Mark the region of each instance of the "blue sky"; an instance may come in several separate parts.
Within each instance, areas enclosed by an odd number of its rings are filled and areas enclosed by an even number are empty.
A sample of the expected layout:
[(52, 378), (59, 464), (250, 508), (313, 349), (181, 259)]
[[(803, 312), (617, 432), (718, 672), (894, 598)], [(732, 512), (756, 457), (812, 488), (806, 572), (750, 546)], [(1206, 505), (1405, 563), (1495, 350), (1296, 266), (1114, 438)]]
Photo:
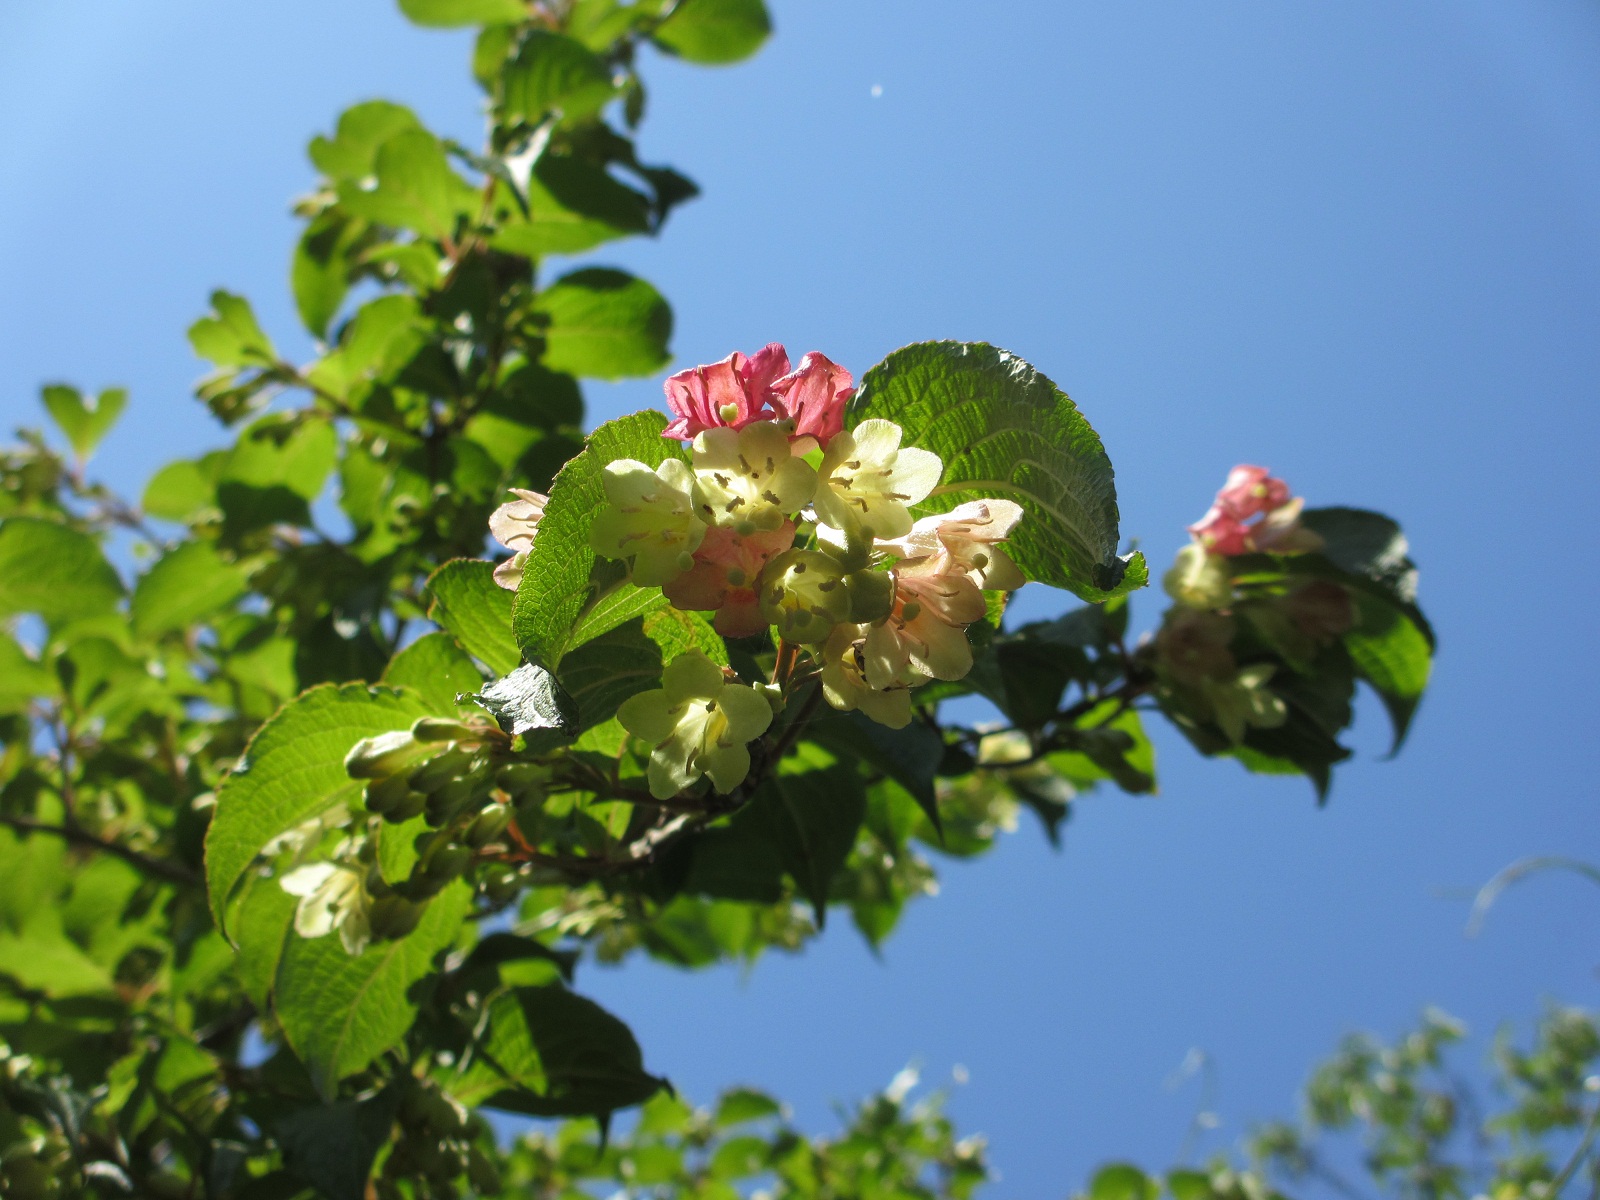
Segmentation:
[[(706, 196), (676, 215), (662, 239), (601, 252), (654, 281), (675, 304), (679, 366), (778, 340), (863, 370), (900, 343), (938, 337), (991, 340), (1027, 357), (1073, 395), (1101, 433), (1117, 467), (1125, 533), (1164, 565), (1235, 461), (1269, 464), (1312, 503), (1352, 503), (1387, 510), (1407, 526), (1441, 644), (1435, 684), (1400, 760), (1384, 763), (1381, 715), (1368, 704), (1327, 809), (1299, 782), (1253, 778), (1160, 734), (1162, 795), (1084, 801), (1055, 854), (1028, 824), (984, 862), (952, 867), (876, 960), (842, 920), (801, 957), (691, 975), (645, 965), (588, 972), (579, 985), (631, 1021), (654, 1067), (699, 1098), (736, 1081), (772, 1087), (816, 1130), (831, 1126), (830, 1105), (880, 1086), (911, 1059), (942, 1080), (958, 1062), (971, 1074), (952, 1102), (962, 1128), (988, 1133), (1004, 1196), (1064, 1195), (1107, 1157), (1167, 1164), (1182, 1141), (1197, 1095), (1162, 1087), (1193, 1046), (1216, 1063), (1222, 1146), (1253, 1120), (1285, 1112), (1309, 1065), (1353, 1027), (1394, 1033), (1435, 1001), (1486, 1033), (1551, 999), (1596, 1003), (1595, 893), (1576, 878), (1539, 878), (1507, 895), (1479, 939), (1462, 937), (1469, 891), (1514, 857), (1549, 851), (1600, 860), (1596, 821), (1596, 395), (1600, 348), (1600, 12), (1587, 0), (1347, 0), (1343, 4), (775, 0), (778, 36), (754, 63), (715, 72), (655, 61), (645, 152), (696, 177)], [(162, 462), (222, 440), (188, 391), (200, 371), (181, 334), (216, 285), (249, 294), (279, 343), (302, 353), (287, 292), (290, 199), (312, 181), (302, 146), (348, 103), (379, 95), (410, 103), (438, 130), (472, 139), (478, 122), (461, 36), (410, 30), (383, 0), (224, 6), (194, 0), (58, 0), (0, 10), (0, 422), (36, 423), (38, 383), (129, 384), (132, 408), (101, 455), (109, 479), (132, 491)], [(658, 380), (589, 389), (595, 419), (659, 402)], [(1160, 610), (1152, 595), (1135, 601), (1140, 626)]]

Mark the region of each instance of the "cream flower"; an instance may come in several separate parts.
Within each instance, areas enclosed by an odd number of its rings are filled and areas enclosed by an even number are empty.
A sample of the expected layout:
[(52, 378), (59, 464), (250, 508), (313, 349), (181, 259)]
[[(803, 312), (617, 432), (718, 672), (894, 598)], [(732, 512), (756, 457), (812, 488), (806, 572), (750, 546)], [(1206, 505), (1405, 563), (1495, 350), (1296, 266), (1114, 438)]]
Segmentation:
[(966, 572), (982, 590), (1014, 591), (1027, 580), (999, 544), (1007, 538), (1023, 516), (1023, 508), (1014, 502), (994, 498), (965, 502), (948, 513), (920, 518), (904, 536), (882, 542), (878, 547), (907, 560), (931, 558), (940, 573)]
[(1209, 551), (1198, 542), (1191, 542), (1179, 550), (1172, 566), (1163, 578), (1163, 588), (1172, 599), (1184, 606), (1199, 609), (1218, 609), (1227, 607), (1233, 597), (1233, 587), (1226, 557)]
[(766, 620), (776, 626), (781, 637), (793, 643), (817, 643), (827, 638), (835, 625), (849, 618), (851, 607), (850, 591), (843, 566), (833, 557), (820, 551), (791, 549), (773, 559), (762, 571), (759, 595), (762, 613)]
[(337, 929), (344, 949), (353, 956), (362, 954), (371, 939), (371, 900), (363, 885), (363, 871), (357, 868), (328, 862), (319, 862), (297, 868), (282, 877), (279, 882), (283, 891), (301, 898), (293, 921), (298, 936), (310, 939), (321, 937)]
[(719, 792), (730, 793), (749, 774), (750, 758), (747, 743), (765, 733), (774, 715), (766, 696), (752, 687), (727, 681), (721, 668), (699, 651), (690, 651), (674, 659), (665, 669), (662, 688), (631, 697), (618, 711), (618, 719), (630, 733), (653, 745), (647, 775), (650, 792), (656, 799), (669, 800), (706, 774)]
[(942, 470), (941, 460), (933, 453), (913, 447), (901, 448), (902, 428), (889, 420), (867, 419), (851, 430), (834, 435), (823, 456), (813, 505), (820, 520), (838, 529), (858, 529), (878, 538), (893, 539), (909, 533), (913, 526), (908, 507), (921, 501), (937, 486)]
[(821, 650), (822, 668), (821, 680), (824, 697), (831, 706), (841, 711), (859, 710), (880, 724), (897, 729), (907, 727), (912, 714), (910, 685), (896, 682), (885, 688), (874, 688), (867, 680), (864, 641), (870, 626), (855, 624), (837, 625)]
[(1275, 671), (1275, 664), (1267, 663), (1244, 667), (1228, 680), (1207, 679), (1203, 681), (1202, 692), (1212, 709), (1214, 721), (1234, 745), (1240, 744), (1249, 728), (1274, 728), (1284, 725), (1289, 712), (1283, 699), (1266, 686)]
[(516, 591), (536, 532), (549, 498), (540, 493), (525, 489), (513, 488), (509, 490), (518, 498), (495, 509), (488, 521), (491, 533), (500, 543), (513, 552), (513, 556), (496, 567), (493, 576), (497, 585), (508, 590)]
[(709, 524), (733, 528), (742, 535), (779, 529), (788, 518), (810, 502), (817, 485), (816, 471), (805, 461), (792, 456), (790, 441), (791, 425), (762, 420), (736, 429), (721, 427), (708, 429), (696, 435), (693, 445), (696, 511)]
[(670, 457), (653, 470), (641, 462), (629, 459), (616, 460), (605, 467), (603, 483), (609, 504), (596, 517), (590, 528), (590, 545), (595, 552), (612, 558), (633, 558), (633, 581), (642, 586), (657, 586), (667, 583), (693, 566), (692, 555), (704, 537), (706, 526), (695, 514), (691, 497), (694, 480), (688, 464)]
[(930, 677), (953, 681), (965, 677), (973, 665), (972, 651), (965, 632), (966, 626), (985, 617), (987, 610), (981, 591), (969, 575), (958, 573), (941, 574), (932, 568), (930, 559), (896, 570), (894, 605), (890, 618), (871, 627), (863, 645), (865, 676), (870, 686), (881, 690), (897, 684), (915, 685)]

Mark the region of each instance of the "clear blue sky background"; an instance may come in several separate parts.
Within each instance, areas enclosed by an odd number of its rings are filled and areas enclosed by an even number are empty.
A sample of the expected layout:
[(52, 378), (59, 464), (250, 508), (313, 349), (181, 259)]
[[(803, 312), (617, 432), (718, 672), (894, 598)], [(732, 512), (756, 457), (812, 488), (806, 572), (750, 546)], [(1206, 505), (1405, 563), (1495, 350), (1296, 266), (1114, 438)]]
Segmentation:
[[(946, 871), (942, 896), (915, 906), (879, 961), (842, 921), (801, 957), (691, 975), (645, 965), (587, 972), (579, 984), (633, 1023), (654, 1067), (700, 1098), (737, 1081), (776, 1089), (812, 1129), (830, 1127), (829, 1105), (874, 1089), (915, 1058), (932, 1078), (969, 1068), (952, 1106), (963, 1128), (988, 1132), (1006, 1197), (1062, 1195), (1110, 1156), (1165, 1164), (1180, 1144), (1196, 1095), (1162, 1086), (1192, 1046), (1216, 1061), (1222, 1145), (1253, 1120), (1285, 1111), (1309, 1064), (1352, 1027), (1396, 1033), (1429, 1001), (1450, 1007), (1482, 1034), (1552, 998), (1595, 1003), (1599, 895), (1554, 876), (1512, 892), (1476, 941), (1462, 936), (1469, 891), (1517, 855), (1557, 851), (1596, 859), (1596, 392), (1600, 358), (1600, 10), (1589, 0), (1345, 0), (1341, 3), (775, 0), (779, 35), (754, 63), (715, 72), (656, 61), (645, 151), (699, 179), (706, 196), (676, 216), (663, 239), (602, 254), (653, 279), (676, 305), (680, 366), (777, 339), (863, 369), (900, 343), (934, 337), (992, 340), (1027, 357), (1072, 393), (1100, 431), (1117, 467), (1125, 530), (1163, 565), (1235, 461), (1270, 464), (1312, 502), (1371, 505), (1405, 522), (1442, 644), (1435, 684), (1401, 760), (1380, 763), (1384, 729), (1370, 705), (1325, 811), (1301, 782), (1252, 778), (1161, 735), (1163, 795), (1083, 802), (1057, 854), (1026, 824), (987, 860)], [(162, 462), (221, 441), (187, 391), (200, 370), (181, 334), (215, 285), (249, 294), (280, 343), (301, 351), (287, 294), (288, 200), (312, 181), (301, 148), (349, 102), (380, 95), (413, 104), (437, 128), (471, 140), (478, 126), (462, 37), (409, 29), (383, 0), (218, 4), (195, 0), (57, 0), (0, 8), (0, 420), (35, 423), (40, 381), (131, 385), (133, 408), (102, 454), (111, 481), (133, 490)], [(589, 390), (595, 419), (658, 402), (656, 380)]]

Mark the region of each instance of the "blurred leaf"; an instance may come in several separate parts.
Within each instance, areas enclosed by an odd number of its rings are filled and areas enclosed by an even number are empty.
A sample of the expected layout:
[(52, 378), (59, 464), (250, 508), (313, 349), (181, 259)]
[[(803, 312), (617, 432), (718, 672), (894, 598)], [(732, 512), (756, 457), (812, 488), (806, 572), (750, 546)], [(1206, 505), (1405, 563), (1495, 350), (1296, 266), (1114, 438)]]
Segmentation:
[(330, 1200), (366, 1200), (368, 1180), (378, 1151), (388, 1142), (399, 1107), (401, 1091), (392, 1085), (365, 1099), (340, 1101), (296, 1110), (277, 1120), (272, 1128), (289, 1172)]
[(437, 241), (447, 240), (454, 232), (457, 219), (470, 213), (478, 203), (477, 190), (451, 168), (442, 145), (434, 135), (422, 129), (411, 129), (392, 135), (379, 146), (374, 159), (375, 181), (340, 182), (340, 203), (353, 214), (384, 225), (408, 229)]
[(128, 395), (125, 389), (117, 388), (104, 390), (97, 396), (85, 396), (78, 389), (65, 385), (49, 385), (42, 389), (42, 399), (53, 420), (65, 435), (78, 458), (86, 459), (112, 427), (126, 406)]
[(722, 1128), (781, 1115), (783, 1107), (774, 1099), (765, 1093), (748, 1088), (734, 1088), (724, 1093), (719, 1099), (713, 1119), (716, 1126)]
[(349, 220), (338, 212), (326, 212), (311, 220), (297, 244), (291, 267), (291, 284), (298, 312), (307, 330), (320, 339), (326, 339), (329, 325), (341, 306), (351, 284), (352, 250), (361, 243), (367, 230), (363, 223)]
[(1430, 677), (1432, 660), (1430, 640), (1403, 611), (1371, 596), (1355, 596), (1357, 619), (1355, 628), (1345, 636), (1344, 643), (1359, 676), (1372, 685), (1386, 706), (1393, 728), (1392, 754), (1400, 749)]
[(344, 686), (321, 685), (292, 700), (254, 735), (239, 762), (218, 788), (215, 815), (206, 836), (206, 873), (212, 911), (219, 928), (227, 935), (226, 904), (235, 886), (267, 843), (355, 795), (362, 785), (345, 773), (344, 756), (362, 738), (409, 727), (418, 717), (430, 715), (427, 707), (408, 694), (354, 683)]
[(509, 675), (522, 662), (522, 654), (511, 632), (513, 594), (493, 581), (493, 564), (478, 560), (456, 559), (442, 565), (427, 580), (428, 616), (450, 633), (470, 653), (498, 675)]
[(434, 972), (433, 957), (452, 944), (471, 906), (471, 887), (457, 880), (429, 901), (416, 930), (402, 939), (372, 943), (359, 957), (346, 953), (336, 933), (310, 940), (291, 933), (278, 969), (274, 992), (276, 1011), (288, 1041), (308, 1068), (319, 1093), (326, 1099), (335, 1095), (339, 1081), (362, 1069), (405, 1037), (417, 1014), (420, 998), (414, 986)]
[(866, 810), (866, 791), (858, 770), (848, 759), (821, 766), (798, 756), (786, 759), (777, 772), (757, 790), (747, 810), (747, 821), (764, 827), (786, 871), (793, 877), (802, 894), (811, 901), (819, 928), (825, 921), (829, 886), (852, 849)]
[(405, 131), (420, 129), (422, 125), (409, 109), (387, 101), (376, 100), (354, 105), (340, 116), (333, 139), (320, 136), (314, 138), (309, 147), (309, 156), (317, 168), (336, 181), (355, 182), (373, 173), (377, 148), (392, 136)]
[(211, 294), (210, 300), (214, 313), (195, 322), (189, 329), (189, 339), (196, 353), (220, 368), (270, 367), (278, 362), (275, 348), (261, 329), (248, 300), (218, 289)]
[(160, 469), (150, 480), (143, 494), (142, 507), (148, 515), (164, 520), (184, 522), (194, 519), (202, 510), (216, 504), (216, 484), (227, 463), (229, 451), (213, 451), (196, 460), (177, 460)]
[(1114, 1164), (1100, 1169), (1091, 1180), (1088, 1194), (1090, 1200), (1157, 1200), (1160, 1193), (1159, 1183), (1134, 1166), (1126, 1164)]
[(248, 567), (224, 559), (208, 542), (185, 542), (156, 561), (136, 582), (130, 607), (135, 631), (142, 637), (155, 637), (165, 633), (187, 629), (190, 625), (227, 607), (247, 591)]
[(546, 152), (536, 164), (526, 190), (527, 218), (509, 220), (498, 229), (492, 240), (498, 250), (533, 258), (551, 254), (575, 254), (614, 239), (650, 231), (650, 205), (647, 198), (615, 179), (603, 167), (566, 155)]
[(724, 64), (738, 62), (755, 54), (772, 32), (771, 20), (763, 0), (682, 0), (652, 35), (655, 42), (682, 58), (698, 64)]
[(857, 712), (828, 715), (808, 728), (807, 734), (842, 759), (856, 757), (900, 784), (913, 798), (942, 838), (942, 829), (934, 783), (944, 755), (944, 743), (938, 732), (928, 725), (916, 720), (901, 730), (891, 729)]
[(553, 32), (535, 29), (528, 32), (501, 75), (501, 102), (507, 116), (535, 125), (556, 110), (569, 120), (593, 114), (616, 93), (611, 72), (603, 61), (580, 42)]
[(56, 674), (45, 665), (27, 654), (9, 634), (0, 631), (0, 712), (23, 712), (35, 700), (49, 699), (59, 694), (59, 684)]
[(123, 585), (92, 536), (50, 521), (25, 517), (12, 517), (0, 522), (0, 617), (30, 612), (52, 622), (110, 612), (123, 593)]
[(551, 370), (573, 375), (609, 379), (651, 374), (668, 361), (667, 343), (672, 333), (672, 311), (663, 297), (649, 283), (620, 271), (604, 268), (588, 268), (566, 275), (537, 296), (537, 307), (547, 323), (542, 332), (546, 345), (542, 363)]
[(982, 343), (932, 342), (904, 347), (867, 372), (850, 412), (850, 425), (869, 418), (889, 419), (904, 428), (903, 444), (936, 452), (944, 462), (943, 482), (914, 511), (919, 515), (944, 512), (966, 501), (989, 498), (1014, 500), (1025, 512), (1006, 548), (1027, 578), (1070, 590), (1085, 600), (1100, 602), (1146, 585), (1147, 571), (1141, 553), (1118, 559), (1118, 513), (1112, 468), (1098, 437), (1069, 398), (1048, 379), (1014, 355)]
[(529, 14), (524, 0), (399, 0), (399, 6), (404, 15), (414, 23), (425, 26), (442, 27), (504, 23), (512, 24), (525, 21)]

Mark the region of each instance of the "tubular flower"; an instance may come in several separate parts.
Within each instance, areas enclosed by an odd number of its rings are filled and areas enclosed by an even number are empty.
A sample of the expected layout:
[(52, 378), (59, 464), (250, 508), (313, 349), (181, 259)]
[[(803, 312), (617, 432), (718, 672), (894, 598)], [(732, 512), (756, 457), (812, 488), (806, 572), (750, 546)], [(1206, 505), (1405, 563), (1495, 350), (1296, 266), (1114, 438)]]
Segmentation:
[(798, 369), (772, 384), (772, 406), (779, 416), (794, 422), (794, 438), (811, 439), (824, 448), (843, 430), (845, 408), (855, 393), (852, 374), (818, 352), (809, 352), (802, 359)]
[(719, 792), (728, 793), (747, 777), (751, 764), (747, 743), (765, 732), (774, 716), (767, 698), (755, 688), (725, 680), (723, 670), (698, 651), (690, 651), (674, 659), (665, 669), (662, 688), (635, 695), (620, 707), (617, 718), (630, 733), (653, 745), (647, 773), (650, 793), (659, 800), (668, 800), (706, 775)]
[(817, 485), (817, 474), (807, 462), (792, 455), (787, 425), (763, 420), (740, 429), (716, 428), (700, 432), (693, 442), (694, 498), (697, 513), (708, 524), (731, 527), (743, 535), (780, 528), (789, 516), (810, 502)]
[(864, 639), (871, 627), (857, 624), (837, 625), (821, 649), (822, 669), (821, 680), (824, 697), (831, 706), (841, 711), (859, 710), (880, 724), (897, 729), (906, 727), (911, 719), (911, 685), (897, 682), (885, 688), (874, 688), (867, 680)]
[(495, 567), (493, 577), (497, 585), (508, 590), (517, 590), (524, 565), (548, 500), (547, 496), (531, 490), (513, 488), (509, 490), (518, 498), (495, 509), (489, 518), (490, 531), (497, 541), (513, 552), (513, 557)]
[(672, 606), (685, 611), (715, 611), (714, 628), (726, 638), (748, 637), (760, 632), (767, 626), (756, 591), (759, 573), (770, 559), (791, 547), (795, 533), (794, 525), (787, 521), (776, 530), (742, 536), (729, 527), (713, 527), (706, 532), (690, 570), (662, 587)]
[(371, 939), (371, 901), (363, 885), (363, 872), (356, 868), (328, 862), (319, 862), (297, 868), (282, 877), (279, 882), (284, 891), (300, 898), (294, 920), (295, 930), (303, 938), (317, 938), (337, 929), (344, 949), (349, 955), (361, 955)]
[(669, 376), (664, 382), (666, 401), (675, 418), (663, 432), (664, 436), (687, 442), (706, 430), (722, 427), (737, 428), (775, 416), (770, 406), (774, 382), (791, 370), (787, 355), (781, 344), (771, 343), (750, 357), (736, 351), (717, 363), (695, 367)]
[(1298, 524), (1304, 500), (1291, 498), (1287, 482), (1270, 476), (1266, 468), (1242, 465), (1235, 467), (1204, 517), (1187, 528), (1197, 543), (1215, 554), (1229, 556), (1255, 552), (1294, 553), (1318, 549), (1323, 544), (1320, 536)]
[(853, 429), (834, 436), (824, 453), (813, 505), (821, 521), (840, 530), (856, 529), (875, 538), (895, 539), (911, 532), (913, 525), (908, 508), (924, 499), (938, 483), (943, 465), (937, 455), (925, 450), (900, 446), (903, 430), (894, 422), (868, 418)]
[(590, 528), (590, 546), (596, 553), (619, 559), (633, 557), (633, 580), (641, 586), (661, 586), (693, 567), (692, 553), (699, 547), (707, 528), (695, 514), (691, 495), (695, 481), (687, 464), (671, 457), (654, 470), (640, 462), (624, 458), (606, 465), (603, 482), (609, 505), (597, 515)]
[(948, 513), (919, 519), (905, 536), (881, 543), (878, 547), (907, 560), (931, 559), (935, 573), (965, 573), (982, 590), (1014, 591), (1027, 581), (999, 544), (1009, 535), (1023, 515), (1023, 509), (1012, 501), (987, 499), (965, 502)]
[(888, 619), (872, 626), (864, 639), (864, 674), (870, 686), (882, 690), (897, 684), (919, 684), (929, 677), (947, 680), (962, 679), (973, 667), (972, 651), (964, 630), (970, 624), (985, 617), (987, 610), (981, 591), (969, 576), (958, 573), (940, 574), (923, 561), (895, 571), (894, 607)]
[(1288, 712), (1284, 700), (1266, 686), (1275, 671), (1275, 664), (1266, 663), (1244, 667), (1227, 680), (1206, 679), (1202, 686), (1202, 693), (1211, 706), (1213, 719), (1233, 744), (1240, 744), (1249, 728), (1276, 728), (1286, 723)]
[(761, 581), (760, 603), (764, 619), (777, 627), (782, 638), (794, 643), (815, 643), (824, 641), (838, 623), (848, 620), (851, 615), (851, 590), (846, 572), (836, 558), (818, 551), (792, 549), (772, 560), (764, 570)]

